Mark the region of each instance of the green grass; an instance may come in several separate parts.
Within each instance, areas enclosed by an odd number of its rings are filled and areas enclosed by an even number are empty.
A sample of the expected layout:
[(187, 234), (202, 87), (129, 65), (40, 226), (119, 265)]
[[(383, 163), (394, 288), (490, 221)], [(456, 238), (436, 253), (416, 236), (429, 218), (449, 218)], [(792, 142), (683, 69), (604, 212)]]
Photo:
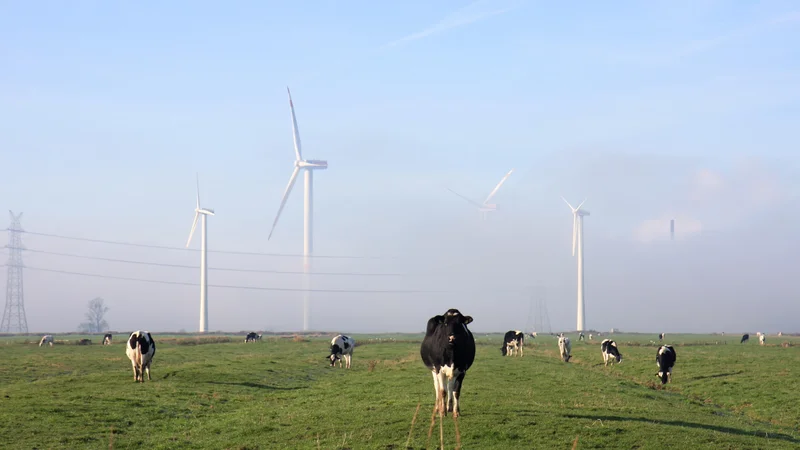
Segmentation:
[[(226, 342), (198, 345), (194, 337), (154, 335), (159, 347), (152, 366), (153, 381), (136, 384), (122, 344), (126, 336), (114, 335), (114, 344), (84, 346), (62, 344), (40, 349), (31, 337), (0, 338), (0, 449), (60, 448), (259, 449), (287, 448), (318, 449), (405, 449), (417, 405), (422, 403), (408, 444), (413, 448), (437, 448), (440, 438), (438, 420), (429, 441), (428, 433), (434, 397), (431, 377), (418, 358), (420, 335), (366, 336), (355, 335), (358, 345), (351, 370), (327, 368), (328, 339), (319, 338), (297, 343), (292, 339), (265, 336), (263, 342), (245, 345), (239, 335)], [(740, 346), (737, 336), (668, 335), (666, 340), (676, 346), (677, 360), (672, 383), (663, 389), (657, 384), (654, 346), (649, 335), (614, 335), (625, 358), (620, 366), (603, 367), (598, 340), (585, 344), (572, 335), (573, 357), (571, 364), (559, 361), (555, 337), (544, 336), (528, 341), (523, 359), (500, 356), (500, 335), (479, 335), (476, 362), (466, 376), (462, 393), (462, 415), (457, 423), (464, 449), (571, 448), (577, 437), (577, 448), (706, 448), (711, 449), (800, 448), (800, 338), (770, 336), (764, 348), (755, 340)], [(455, 421), (447, 416), (442, 425), (446, 448), (456, 447)], [(793, 342), (793, 347), (780, 347), (783, 341)], [(67, 336), (72, 342), (85, 336)]]

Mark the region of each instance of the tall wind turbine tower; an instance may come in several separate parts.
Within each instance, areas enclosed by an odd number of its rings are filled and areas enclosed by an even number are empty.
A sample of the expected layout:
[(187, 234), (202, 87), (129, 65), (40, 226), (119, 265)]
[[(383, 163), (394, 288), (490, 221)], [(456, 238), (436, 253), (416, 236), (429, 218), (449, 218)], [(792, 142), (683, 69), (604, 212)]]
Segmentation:
[(670, 221), (670, 240), (674, 240), (675, 226), (675, 221), (676, 220), (672, 219)]
[(585, 314), (584, 291), (584, 266), (583, 243), (583, 217), (591, 214), (588, 211), (580, 209), (586, 200), (580, 203), (577, 208), (573, 207), (564, 197), (561, 197), (570, 208), (573, 214), (573, 228), (572, 251), (574, 257), (577, 244), (577, 267), (578, 271), (577, 284), (577, 331), (585, 331)]
[(320, 160), (304, 160), (302, 156), (301, 143), (294, 109), (290, 91), (287, 87), (291, 115), (295, 155), (294, 168), (285, 191), (268, 237), (270, 239), (298, 175), (300, 171), (304, 170), (304, 249), (303, 253), (305, 286), (303, 304), (303, 331), (309, 331), (310, 277), (310, 259), (313, 252), (313, 171), (328, 169), (328, 161)]
[(197, 190), (195, 214), (192, 227), (187, 241), (186, 248), (190, 244), (199, 218), (202, 217), (201, 234), (201, 250), (200, 283), (200, 315), (199, 332), (203, 333), (208, 331), (208, 312), (207, 289), (207, 216), (215, 214), (213, 210), (208, 208), (201, 208), (200, 204), (199, 187), (199, 175), (197, 175)]

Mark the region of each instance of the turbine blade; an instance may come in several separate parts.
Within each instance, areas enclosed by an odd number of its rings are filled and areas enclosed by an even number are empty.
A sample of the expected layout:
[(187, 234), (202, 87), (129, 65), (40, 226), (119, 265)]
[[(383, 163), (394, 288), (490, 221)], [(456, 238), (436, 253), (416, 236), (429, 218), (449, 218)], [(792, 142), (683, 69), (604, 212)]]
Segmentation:
[(562, 200), (568, 205), (573, 212), (576, 211), (576, 208), (572, 207), (572, 205), (562, 196), (561, 195)]
[(291, 176), (282, 199), (277, 213), (273, 223), (272, 228), (268, 236), (268, 241), (273, 233), (282, 211), (286, 203), (288, 197), (291, 191), (296, 180), (298, 174), (301, 168), (296, 166)]
[(449, 188), (446, 188), (446, 189), (465, 200), (471, 204), (479, 208), (483, 208), (485, 206), (481, 204), (462, 195)]
[(196, 198), (196, 208), (199, 209), (200, 209), (199, 181), (199, 173), (197, 173), (196, 176), (196, 183), (197, 187)]
[(484, 202), (484, 203), (488, 203), (491, 199), (497, 192), (499, 189), (510, 176), (513, 173), (514, 169), (511, 169), (501, 180), (497, 185), (491, 192)]
[(287, 85), (287, 90), (292, 119), (292, 127), (293, 133), (294, 147), (296, 155), (296, 160), (298, 161), (302, 160), (301, 143), (296, 118), (295, 112), (289, 88)]
[(199, 216), (199, 212), (196, 211), (195, 214), (192, 227), (190, 233), (190, 234), (186, 245), (187, 249), (192, 239), (194, 231), (195, 231)]
[(587, 199), (583, 199), (585, 200), (581, 202), (575, 210), (579, 210), (584, 203), (585, 203)]
[(577, 230), (578, 222), (577, 224), (578, 217), (576, 213), (573, 213), (573, 229), (572, 250), (572, 256), (575, 256), (576, 245), (577, 235)]

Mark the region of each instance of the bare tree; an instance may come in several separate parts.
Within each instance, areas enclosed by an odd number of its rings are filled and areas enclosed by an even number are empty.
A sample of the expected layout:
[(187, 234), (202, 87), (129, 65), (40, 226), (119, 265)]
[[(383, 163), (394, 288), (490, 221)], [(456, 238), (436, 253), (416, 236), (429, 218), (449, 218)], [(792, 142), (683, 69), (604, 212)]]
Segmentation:
[(108, 330), (109, 326), (104, 317), (109, 308), (105, 306), (103, 299), (98, 297), (90, 301), (88, 305), (88, 311), (85, 315), (87, 322), (80, 324), (79, 329), (80, 331), (90, 333), (99, 333)]

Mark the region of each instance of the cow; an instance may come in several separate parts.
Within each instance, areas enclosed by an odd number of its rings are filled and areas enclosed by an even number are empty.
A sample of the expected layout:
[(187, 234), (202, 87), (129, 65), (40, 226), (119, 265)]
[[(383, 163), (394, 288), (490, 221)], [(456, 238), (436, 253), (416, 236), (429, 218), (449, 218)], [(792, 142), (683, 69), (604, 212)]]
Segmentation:
[(351, 368), (351, 360), (355, 343), (353, 338), (341, 334), (334, 337), (331, 341), (330, 354), (328, 357), (330, 360), (330, 366), (333, 367), (338, 359), (341, 369), (342, 365), (342, 360), (344, 357), (346, 364), (346, 368)]
[(150, 368), (152, 360), (156, 351), (156, 346), (151, 334), (147, 331), (138, 330), (131, 333), (127, 342), (126, 349), (126, 354), (131, 361), (134, 373), (134, 382), (144, 382), (144, 372), (147, 372), (148, 381), (151, 381)]
[(246, 343), (251, 342), (255, 342), (261, 340), (262, 336), (261, 334), (256, 334), (255, 332), (251, 332), (247, 334), (244, 342)]
[(538, 333), (536, 332), (531, 332), (530, 335), (530, 337), (535, 339), (537, 337)]
[(81, 339), (78, 341), (78, 345), (91, 345), (92, 343), (91, 339), (89, 339), (83, 338), (85, 339)]
[(594, 334), (590, 333), (588, 339), (590, 341), (594, 340), (593, 339), (593, 335)]
[(749, 339), (749, 334), (745, 333), (742, 337), (739, 344), (747, 342)]
[(464, 315), (457, 309), (450, 309), (443, 315), (437, 315), (427, 320), (426, 333), (420, 348), (421, 359), (426, 367), (431, 370), (434, 382), (435, 398), (434, 413), (438, 412), (440, 417), (446, 416), (448, 411), (453, 412), (453, 417), (457, 418), (460, 414), (460, 392), (466, 372), (470, 368), (474, 361), (476, 350), (474, 338), (467, 326), (473, 321), (473, 317)]
[(579, 341), (585, 341), (585, 336), (583, 332), (580, 332), (579, 337)]
[(671, 381), (671, 375), (676, 359), (676, 354), (674, 348), (670, 345), (663, 345), (657, 350), (656, 361), (659, 370), (655, 375), (661, 379), (662, 386), (668, 382)]
[(765, 345), (765, 341), (766, 335), (762, 334), (759, 337), (759, 342), (761, 346)]
[(622, 362), (622, 355), (618, 350), (616, 342), (612, 340), (608, 339), (604, 339), (601, 343), (601, 350), (605, 365), (607, 366), (610, 360), (611, 360), (613, 366), (613, 359), (616, 359), (617, 364)]
[(114, 336), (110, 333), (106, 333), (104, 336), (102, 343), (102, 345), (110, 345), (113, 337)]
[(510, 352), (510, 356), (514, 356), (515, 350), (518, 350), (520, 356), (524, 356), (523, 350), (524, 338), (524, 333), (516, 330), (512, 330), (505, 333), (503, 346), (501, 348), (502, 355), (507, 356)]
[(558, 344), (560, 355), (564, 362), (569, 362), (571, 355), (571, 346), (570, 339), (562, 334), (558, 339)]
[(660, 333), (659, 336), (659, 341), (663, 341), (663, 340), (665, 336), (665, 334), (664, 333)]
[(50, 344), (48, 345), (52, 347), (54, 344), (53, 336), (51, 335), (44, 335), (41, 339), (39, 343), (39, 347), (40, 347), (45, 344)]

